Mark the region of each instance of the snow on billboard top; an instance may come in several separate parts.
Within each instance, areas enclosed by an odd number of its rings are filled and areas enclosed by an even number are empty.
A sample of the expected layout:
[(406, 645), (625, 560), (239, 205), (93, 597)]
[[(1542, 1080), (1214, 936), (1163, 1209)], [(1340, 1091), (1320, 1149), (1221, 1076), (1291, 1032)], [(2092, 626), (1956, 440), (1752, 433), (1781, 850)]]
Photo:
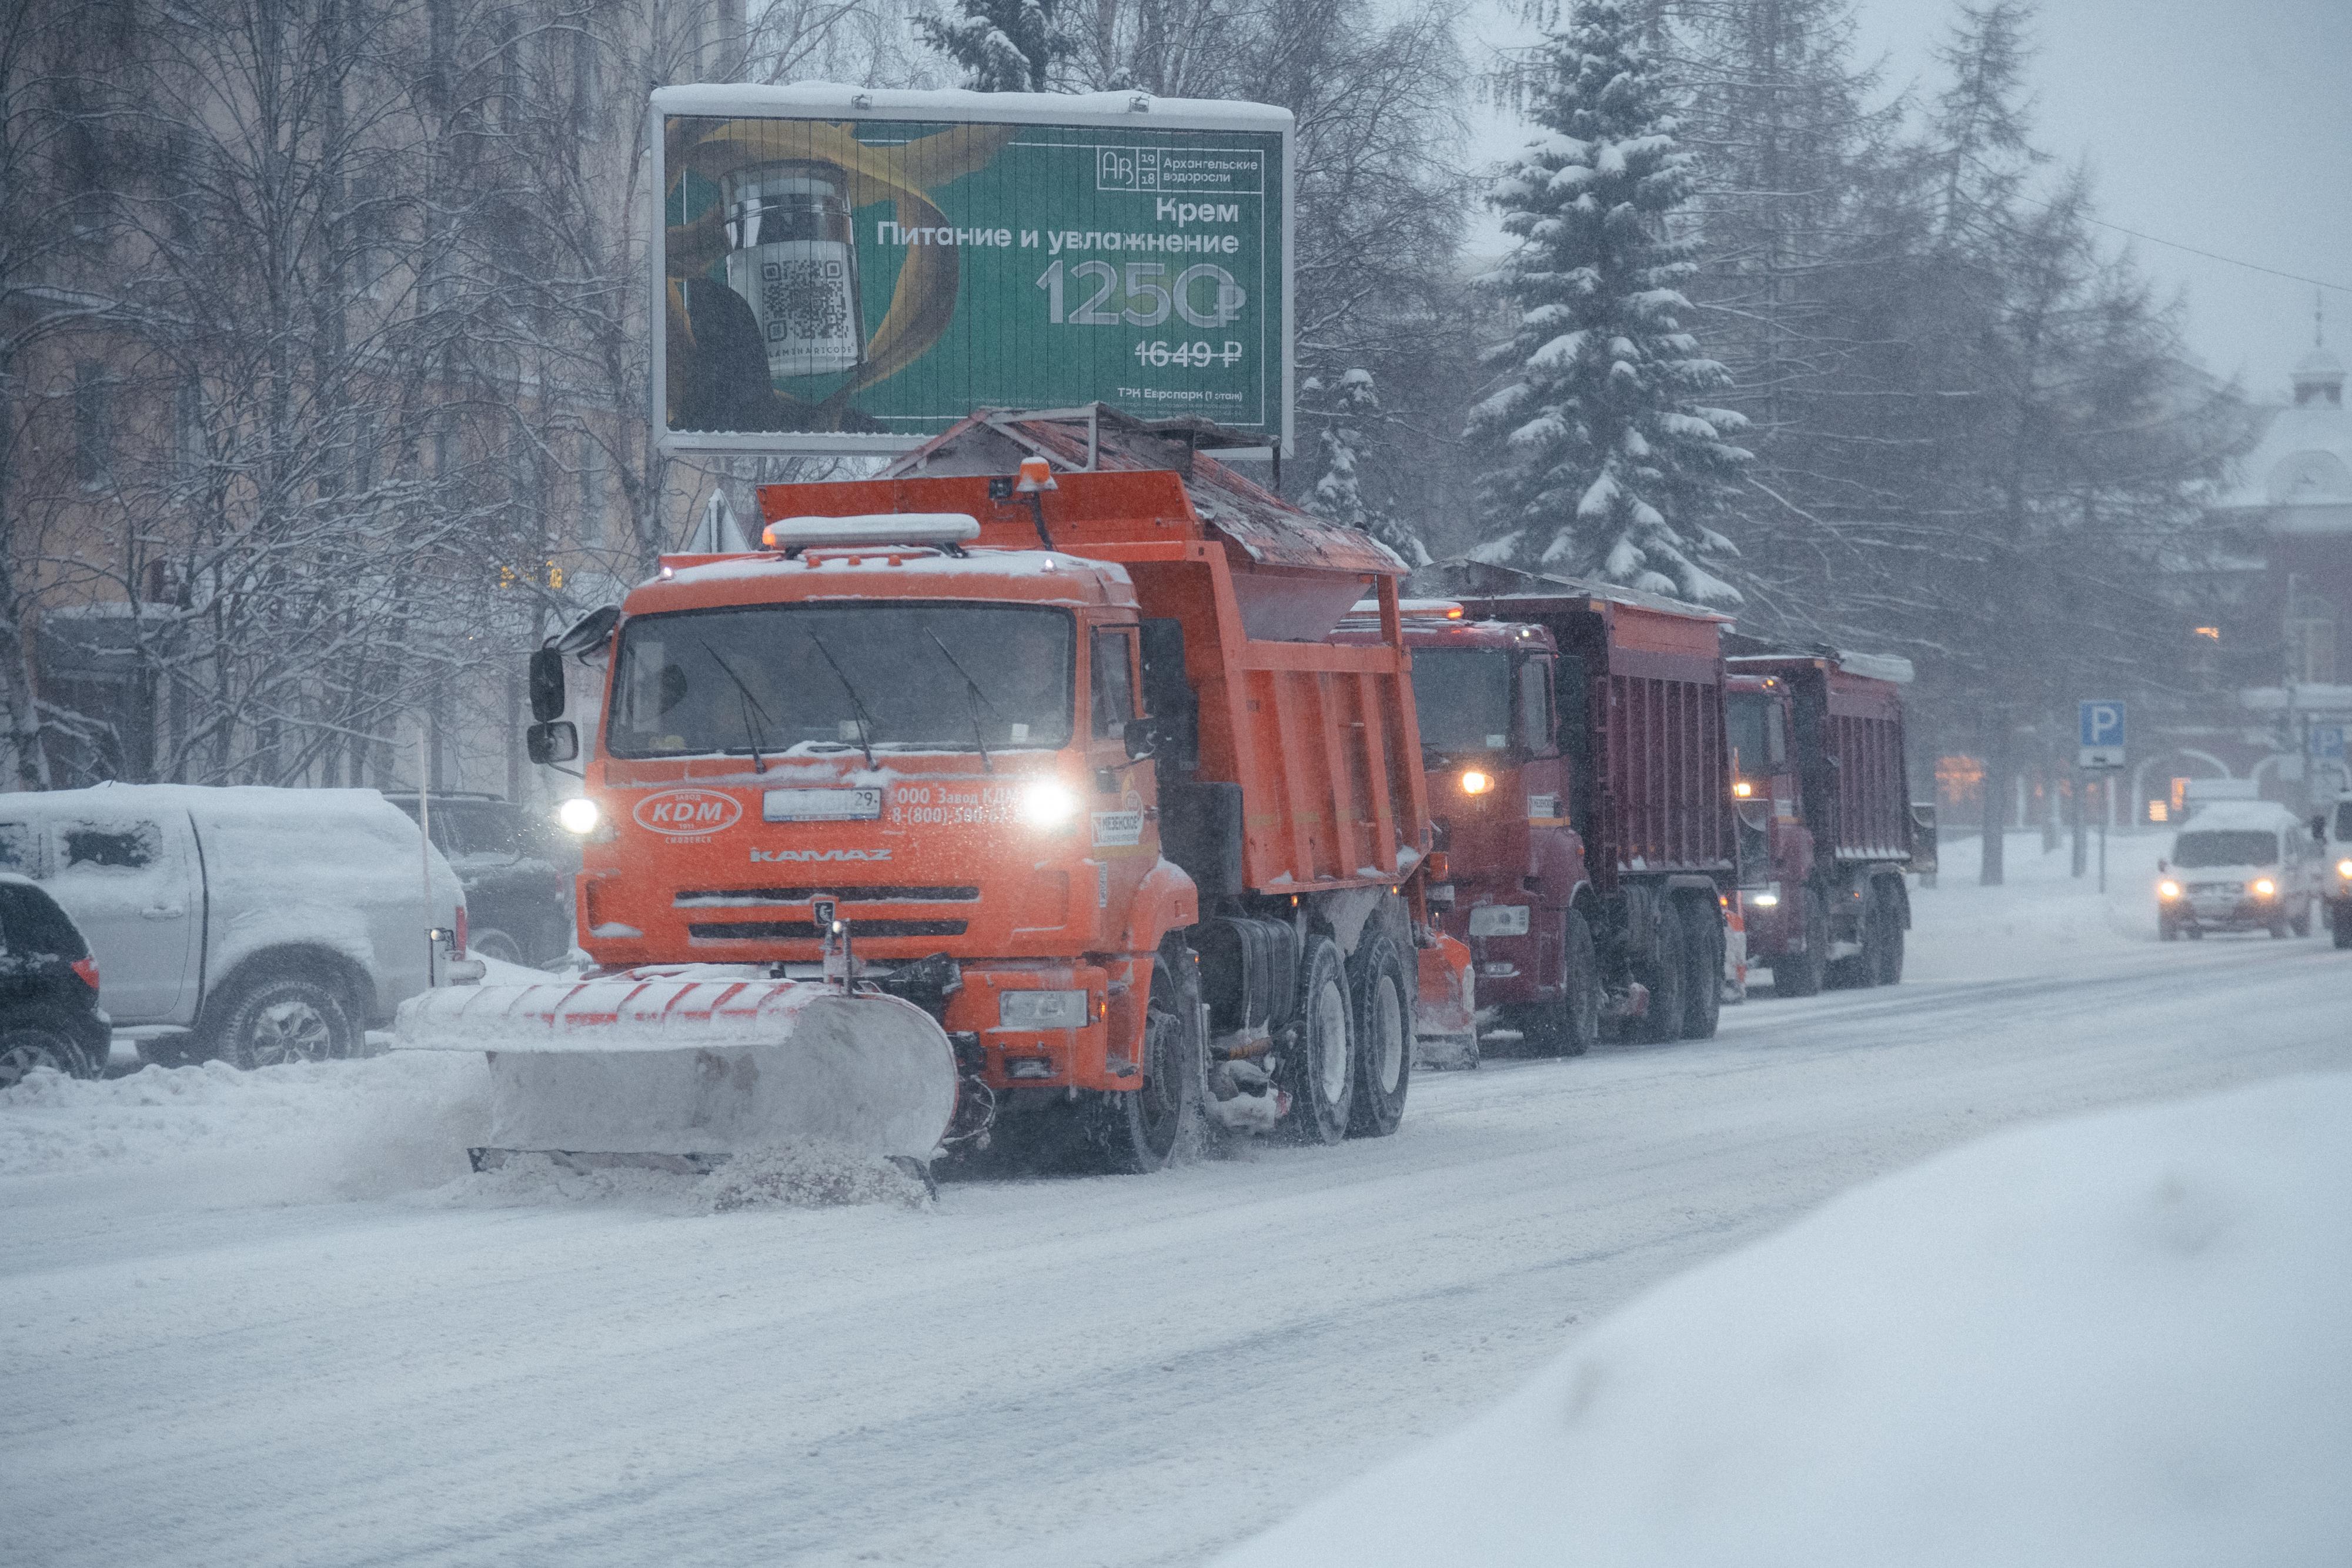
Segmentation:
[(782, 88), (723, 85), (660, 89), (652, 94), (662, 262), (653, 311), (654, 419), (668, 450), (888, 453), (910, 449), (981, 407), (1056, 409), (1098, 401), (1147, 419), (1193, 414), (1288, 447), (1291, 402), (1290, 112), (1266, 106), (1112, 93), (1069, 95), (884, 90), (808, 83)]

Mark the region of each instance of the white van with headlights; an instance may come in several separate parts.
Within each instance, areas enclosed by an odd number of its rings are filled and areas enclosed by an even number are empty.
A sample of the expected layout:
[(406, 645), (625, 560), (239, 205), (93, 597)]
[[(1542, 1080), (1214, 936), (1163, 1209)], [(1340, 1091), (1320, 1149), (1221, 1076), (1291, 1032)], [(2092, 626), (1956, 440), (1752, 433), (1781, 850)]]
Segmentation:
[(2321, 858), (2321, 884), (2334, 945), (2338, 949), (2352, 948), (2352, 793), (2346, 793), (2326, 810), (2314, 817), (2310, 828)]
[(2307, 823), (2282, 805), (2258, 800), (2224, 801), (2200, 806), (2176, 833), (2169, 855), (2158, 862), (2158, 909), (2162, 939), (2201, 938), (2207, 932), (2266, 930), (2274, 937), (2308, 935), (2321, 897), (2321, 862)]

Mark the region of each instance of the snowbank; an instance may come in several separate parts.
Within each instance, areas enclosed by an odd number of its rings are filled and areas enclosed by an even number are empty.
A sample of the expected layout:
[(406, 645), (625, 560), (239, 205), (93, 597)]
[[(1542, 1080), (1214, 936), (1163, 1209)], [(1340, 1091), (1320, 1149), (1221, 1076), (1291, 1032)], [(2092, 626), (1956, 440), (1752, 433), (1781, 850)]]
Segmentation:
[(91, 1082), (41, 1072), (0, 1094), (0, 1177), (68, 1174), (104, 1175), (109, 1169), (168, 1170), (176, 1179), (161, 1190), (213, 1207), (370, 1197), (440, 1185), (467, 1173), (466, 1146), (480, 1143), (487, 1124), (487, 1071), (479, 1057), (402, 1053), (360, 1061), (294, 1063), (242, 1072), (218, 1061), (173, 1069), (152, 1065), (124, 1077)]
[(51, 1177), (86, 1183), (121, 1171), (158, 1200), (213, 1208), (373, 1199), (417, 1193), (429, 1206), (465, 1208), (614, 1204), (683, 1215), (871, 1204), (925, 1208), (929, 1197), (920, 1177), (880, 1158), (810, 1142), (750, 1153), (704, 1177), (632, 1168), (571, 1171), (532, 1155), (482, 1175), (470, 1172), (466, 1149), (488, 1141), (488, 1075), (479, 1054), (403, 1051), (366, 1061), (291, 1064), (243, 1072), (217, 1061), (179, 1069), (152, 1066), (121, 1078), (90, 1082), (44, 1071), (0, 1094), (0, 1177)]
[(2108, 848), (2108, 892), (2097, 892), (2095, 838), (2090, 844), (2084, 877), (2071, 877), (2071, 847), (2065, 841), (2045, 852), (2039, 832), (2011, 832), (2005, 837), (2005, 886), (1979, 886), (1982, 840), (1975, 835), (1948, 839), (1940, 850), (1941, 868), (1936, 887), (1911, 886), (1913, 924), (1906, 970), (1906, 981), (1990, 978), (2070, 971), (2094, 957), (2152, 947), (2159, 940), (2156, 922), (2156, 862), (2170, 851), (2171, 833), (2111, 834)]
[(2110, 1113), (1991, 1137), (1845, 1195), (1785, 1232), (1683, 1275), (1609, 1317), (1522, 1391), (1468, 1427), (1393, 1461), (1222, 1560), (1231, 1568), (1434, 1563), (1761, 1565), (2009, 1564), (2336, 1564), (2352, 1543), (2352, 1076), (2290, 1079), (2181, 1103)]

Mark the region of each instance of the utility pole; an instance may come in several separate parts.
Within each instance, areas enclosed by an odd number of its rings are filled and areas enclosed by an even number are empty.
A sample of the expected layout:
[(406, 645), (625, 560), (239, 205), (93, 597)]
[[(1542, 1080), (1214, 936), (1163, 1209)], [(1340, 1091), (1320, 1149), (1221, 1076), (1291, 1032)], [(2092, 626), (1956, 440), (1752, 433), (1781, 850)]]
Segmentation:
[(2085, 873), (2086, 856), (2086, 795), (2091, 777), (2089, 771), (2078, 768), (2072, 781), (2071, 822), (2072, 833), (2070, 875), (2076, 880), (2082, 878)]

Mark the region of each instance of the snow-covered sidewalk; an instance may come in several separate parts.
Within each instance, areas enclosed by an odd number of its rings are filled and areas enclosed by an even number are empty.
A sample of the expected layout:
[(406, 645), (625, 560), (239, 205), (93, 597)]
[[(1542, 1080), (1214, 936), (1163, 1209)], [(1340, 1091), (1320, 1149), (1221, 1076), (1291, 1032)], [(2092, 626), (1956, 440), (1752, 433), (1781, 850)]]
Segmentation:
[(1433, 1563), (1880, 1568), (1886, 1564), (2335, 1565), (2352, 1545), (2352, 1075), (2294, 1078), (2191, 1102), (2107, 1113), (1985, 1139), (1836, 1199), (1794, 1227), (1664, 1284), (1594, 1327), (1516, 1396), (1458, 1431), (1402, 1456), (1222, 1561), (1226, 1568), (1419, 1568)]

